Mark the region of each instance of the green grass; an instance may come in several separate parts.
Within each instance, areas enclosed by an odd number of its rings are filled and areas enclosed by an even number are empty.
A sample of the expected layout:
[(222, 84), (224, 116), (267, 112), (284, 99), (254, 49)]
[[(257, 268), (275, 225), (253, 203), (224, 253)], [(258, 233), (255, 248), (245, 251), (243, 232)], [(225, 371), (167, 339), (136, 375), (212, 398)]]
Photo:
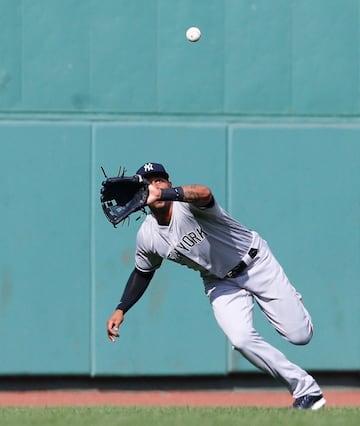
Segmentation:
[(89, 407), (24, 408), (6, 407), (0, 407), (0, 426), (105, 426), (109, 425), (114, 426), (120, 425), (129, 426), (228, 426), (232, 425), (241, 426), (265, 426), (269, 425), (278, 426), (331, 426), (335, 425), (354, 426), (360, 425), (360, 408), (326, 408), (317, 412), (305, 411), (296, 411), (285, 408), (248, 408), (240, 407), (232, 408), (216, 407), (212, 408), (178, 407), (134, 407), (93, 406)]

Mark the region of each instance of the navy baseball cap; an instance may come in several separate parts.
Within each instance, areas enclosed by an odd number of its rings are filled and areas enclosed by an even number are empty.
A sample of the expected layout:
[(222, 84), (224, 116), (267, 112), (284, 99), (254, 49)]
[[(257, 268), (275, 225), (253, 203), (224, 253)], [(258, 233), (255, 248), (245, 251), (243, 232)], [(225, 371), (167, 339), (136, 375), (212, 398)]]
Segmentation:
[(148, 177), (152, 175), (158, 175), (163, 176), (167, 179), (169, 179), (169, 176), (165, 169), (163, 165), (158, 163), (154, 163), (148, 162), (141, 166), (136, 173), (137, 174), (142, 176), (143, 177)]

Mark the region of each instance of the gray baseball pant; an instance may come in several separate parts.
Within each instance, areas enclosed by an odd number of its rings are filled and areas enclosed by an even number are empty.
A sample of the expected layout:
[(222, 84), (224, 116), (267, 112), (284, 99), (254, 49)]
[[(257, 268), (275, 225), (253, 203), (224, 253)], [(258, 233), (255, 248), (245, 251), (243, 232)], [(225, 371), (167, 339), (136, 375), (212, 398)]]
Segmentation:
[(258, 368), (285, 383), (293, 397), (297, 398), (307, 394), (317, 395), (322, 393), (319, 386), (311, 375), (301, 368), (287, 359), (283, 353), (265, 341), (255, 329), (253, 323), (254, 299), (268, 320), (281, 335), (290, 342), (297, 345), (307, 344), (311, 340), (313, 333), (313, 327), (311, 319), (301, 300), (301, 296), (290, 283), (282, 268), (273, 255), (266, 242), (255, 232), (252, 247), (258, 248), (258, 253), (252, 264), (237, 277), (224, 279), (206, 284), (205, 289), (210, 300), (216, 320), (234, 347), (249, 361)]

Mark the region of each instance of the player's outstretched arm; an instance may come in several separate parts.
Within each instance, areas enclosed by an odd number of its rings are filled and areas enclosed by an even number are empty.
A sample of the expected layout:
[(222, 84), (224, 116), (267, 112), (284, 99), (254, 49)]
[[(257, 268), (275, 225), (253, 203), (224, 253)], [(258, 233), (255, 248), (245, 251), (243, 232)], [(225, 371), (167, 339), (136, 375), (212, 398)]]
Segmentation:
[(177, 201), (190, 203), (195, 205), (199, 207), (203, 207), (207, 206), (213, 202), (213, 196), (211, 190), (206, 186), (198, 184), (194, 184), (190, 185), (186, 185), (174, 187), (161, 188), (154, 185), (149, 185), (149, 196), (146, 204), (150, 204), (156, 201)]
[(141, 297), (147, 288), (154, 274), (154, 271), (150, 272), (142, 272), (135, 268), (129, 278), (120, 301), (116, 308), (116, 309), (107, 322), (107, 334), (110, 341), (114, 342), (116, 337), (119, 337), (119, 328), (124, 320), (124, 315)]

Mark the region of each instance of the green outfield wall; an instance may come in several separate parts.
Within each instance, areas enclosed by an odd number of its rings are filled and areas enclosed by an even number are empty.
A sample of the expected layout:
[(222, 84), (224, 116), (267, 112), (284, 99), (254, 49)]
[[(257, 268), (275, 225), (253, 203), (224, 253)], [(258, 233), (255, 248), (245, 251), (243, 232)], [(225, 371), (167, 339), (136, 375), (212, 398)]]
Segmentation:
[[(255, 323), (261, 333), (294, 361), (313, 371), (360, 371), (360, 279), (360, 0), (133, 0), (76, 1), (72, 0), (0, 0), (0, 376), (17, 375), (154, 376), (194, 374), (202, 375), (257, 371), (232, 349), (215, 322), (198, 273), (168, 262), (157, 272), (146, 294), (127, 315), (117, 344), (107, 341), (105, 323), (115, 307), (134, 262), (135, 235), (142, 219), (114, 229), (104, 218), (99, 201), (102, 165), (109, 175), (117, 173), (120, 165), (133, 174), (144, 161), (164, 162), (174, 184), (203, 183), (210, 186), (219, 202), (244, 224), (257, 231), (265, 238), (297, 289), (301, 292), (315, 324), (315, 336), (308, 346), (296, 347), (282, 340), (256, 310)], [(201, 28), (203, 36), (197, 44), (184, 39), (187, 27), (195, 25)]]

